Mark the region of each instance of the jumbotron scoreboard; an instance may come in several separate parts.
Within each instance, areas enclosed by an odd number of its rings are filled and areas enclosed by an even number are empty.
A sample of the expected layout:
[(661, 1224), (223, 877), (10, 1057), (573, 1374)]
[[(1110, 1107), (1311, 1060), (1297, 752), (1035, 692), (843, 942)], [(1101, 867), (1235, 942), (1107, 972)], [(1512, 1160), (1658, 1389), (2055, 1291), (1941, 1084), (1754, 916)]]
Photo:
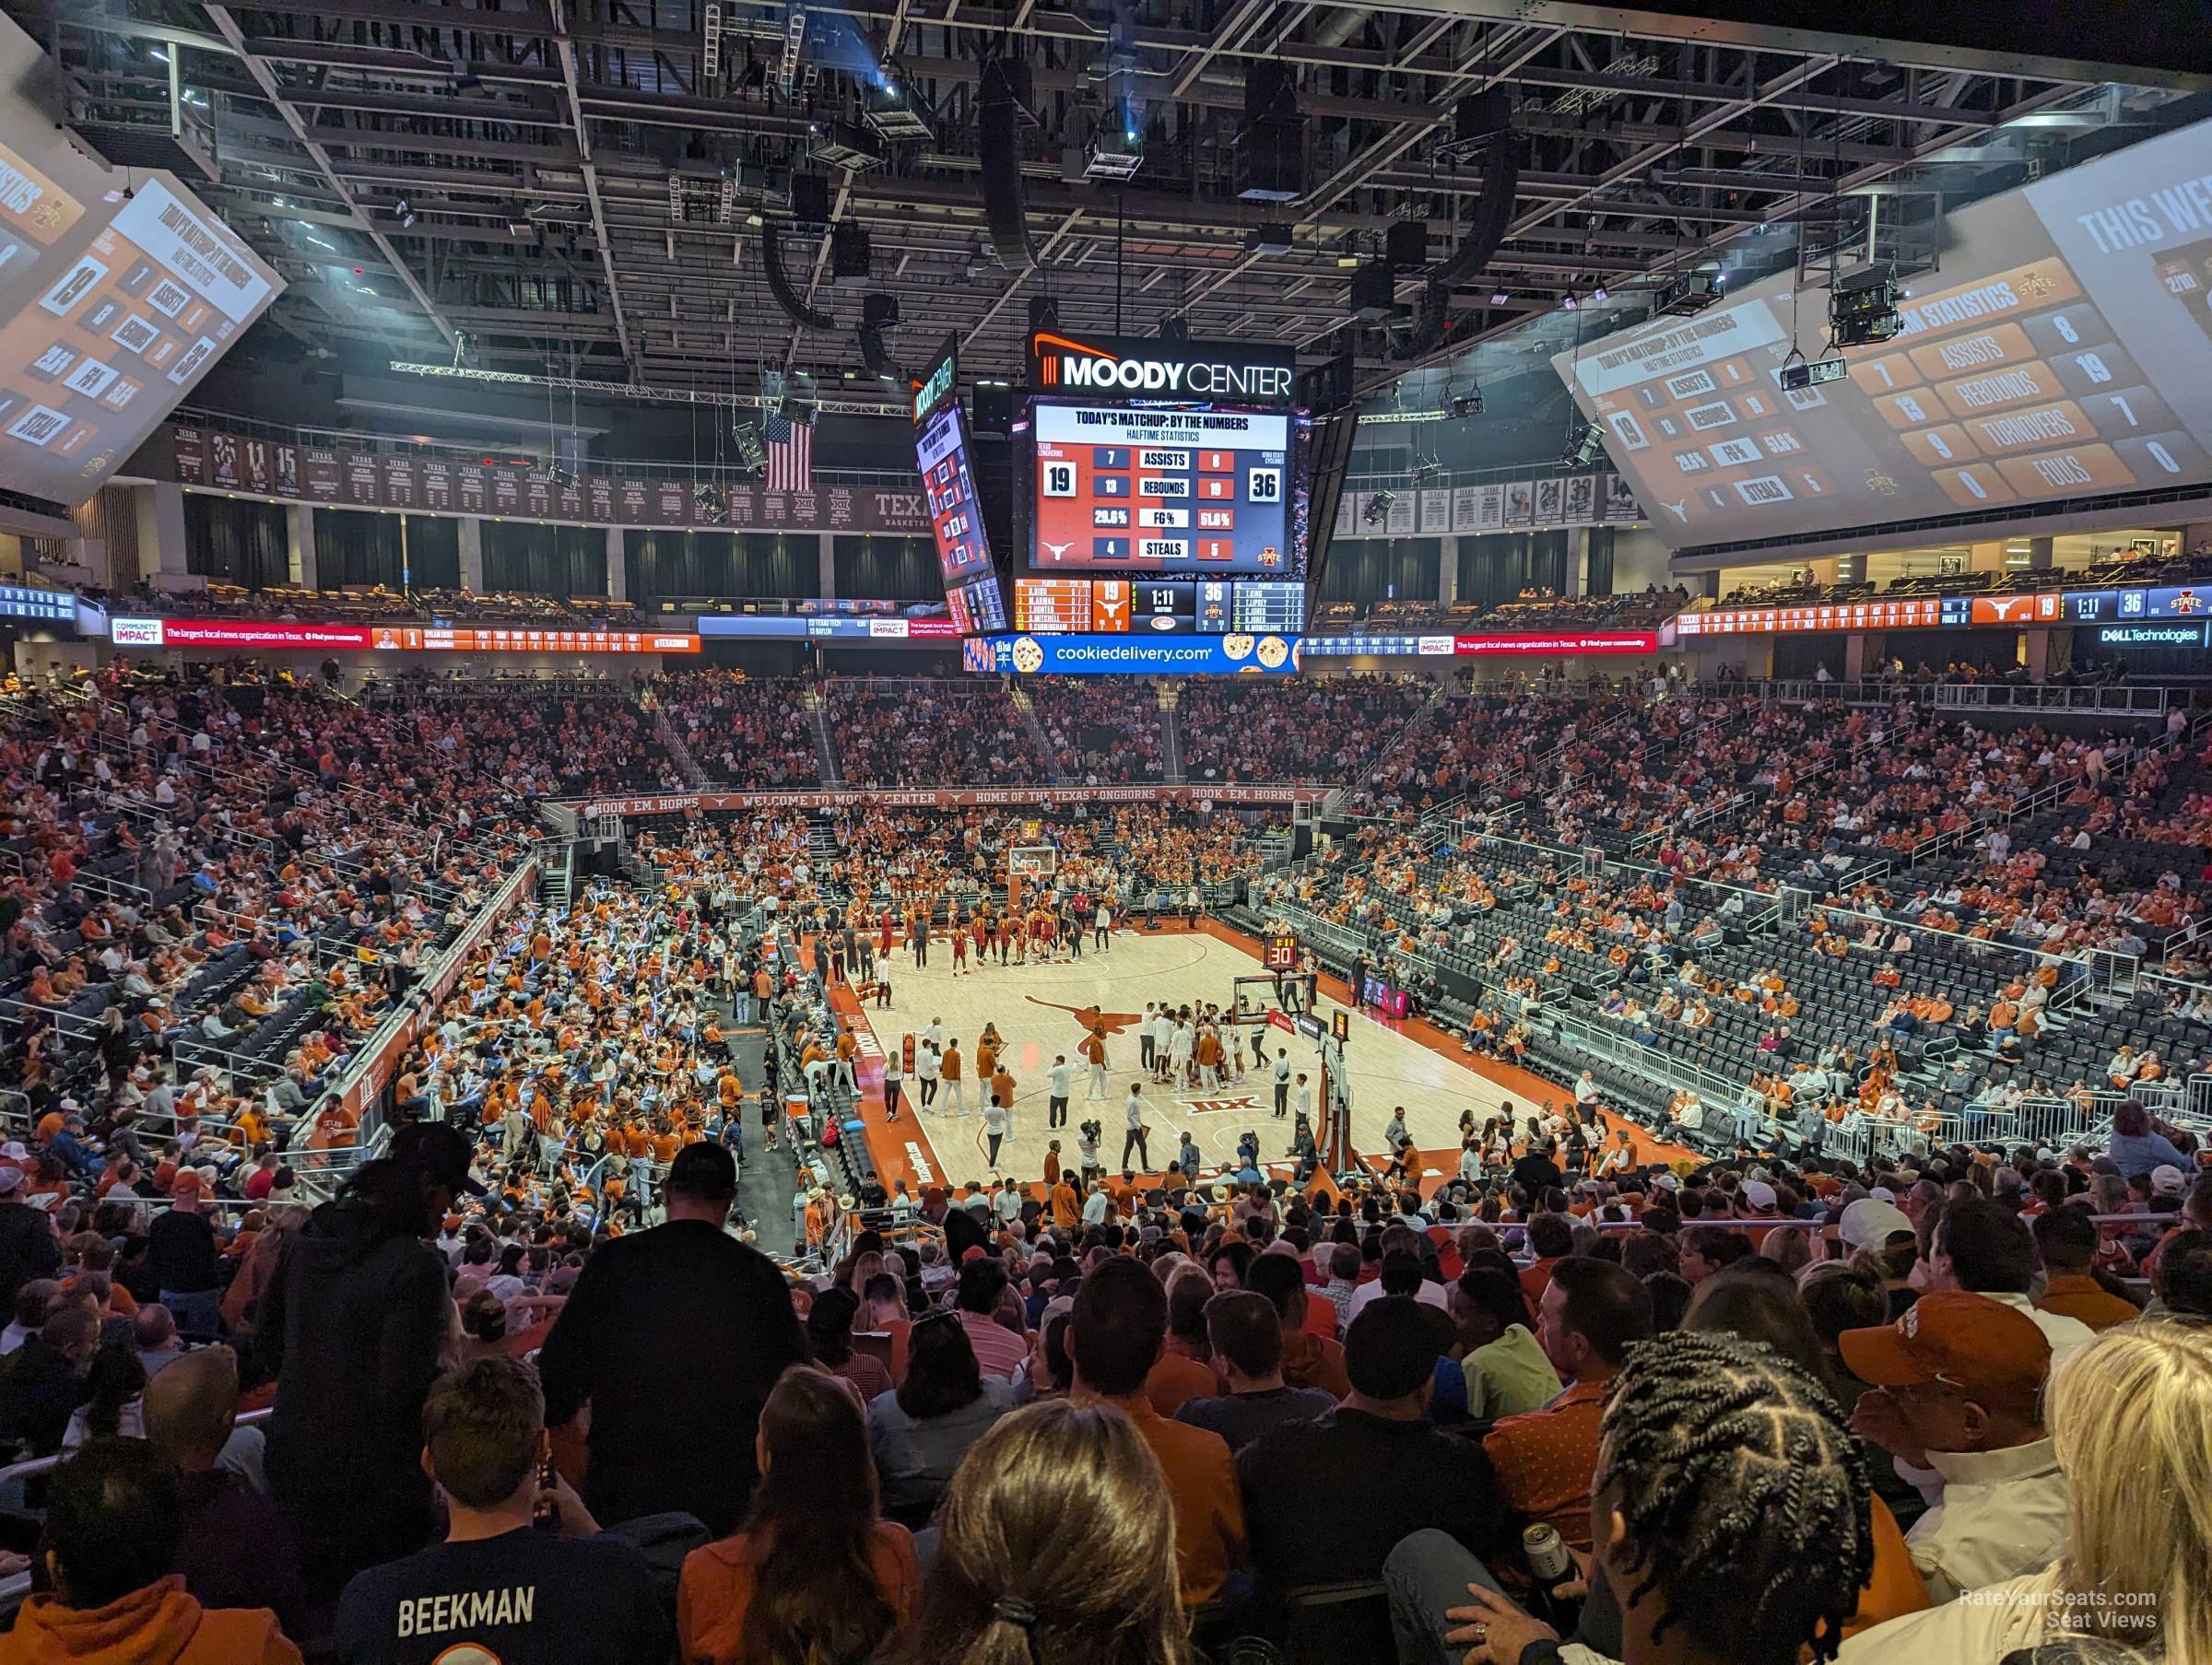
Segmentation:
[(1302, 579), (1300, 464), (1301, 427), (1296, 410), (1296, 357), (1278, 347), (1240, 344), (1066, 335), (1041, 330), (1031, 336), (1034, 393), (1028, 407), (1027, 487), (1017, 497), (1028, 512), (1030, 564), (1032, 572), (1114, 571), (1136, 580), (1233, 577)]

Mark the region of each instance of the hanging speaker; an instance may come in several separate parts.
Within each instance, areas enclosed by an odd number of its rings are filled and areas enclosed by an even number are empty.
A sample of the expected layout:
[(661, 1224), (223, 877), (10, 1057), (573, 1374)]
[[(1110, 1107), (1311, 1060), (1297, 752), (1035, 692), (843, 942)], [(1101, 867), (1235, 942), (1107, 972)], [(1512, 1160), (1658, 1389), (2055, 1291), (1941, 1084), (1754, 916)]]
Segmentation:
[(791, 215), (794, 224), (802, 229), (817, 229), (827, 226), (830, 219), (830, 188), (829, 180), (824, 176), (794, 174), (791, 182)]
[(1401, 360), (1423, 358), (1441, 341), (1449, 318), (1451, 294), (1454, 287), (1475, 279), (1501, 243), (1509, 228), (1518, 185), (1521, 141), (1510, 128), (1492, 132), (1483, 144), (1483, 180), (1475, 213), (1453, 252), (1430, 274), (1413, 332), (1394, 350), (1393, 357)]
[(857, 278), (865, 279), (870, 276), (872, 268), (872, 250), (868, 233), (857, 223), (848, 220), (834, 227), (831, 237), (831, 263), (833, 277), (837, 279)]
[(1014, 70), (1001, 55), (984, 64), (979, 93), (978, 113), (982, 193), (987, 229), (999, 265), (1009, 272), (1028, 271), (1037, 263), (1027, 223), (1026, 187), (1020, 170), (1020, 152), (1018, 135), (1024, 114), (1017, 91)]

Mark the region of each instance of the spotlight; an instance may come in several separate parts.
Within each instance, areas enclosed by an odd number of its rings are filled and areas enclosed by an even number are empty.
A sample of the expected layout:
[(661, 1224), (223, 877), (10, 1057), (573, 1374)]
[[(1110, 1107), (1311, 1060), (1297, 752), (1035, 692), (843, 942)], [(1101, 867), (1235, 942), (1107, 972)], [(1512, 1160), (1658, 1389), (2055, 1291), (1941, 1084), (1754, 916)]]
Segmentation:
[(1101, 127), (1092, 142), (1084, 174), (1088, 179), (1120, 182), (1133, 178), (1142, 167), (1143, 159), (1138, 131), (1134, 127), (1111, 128)]
[(1371, 495), (1362, 511), (1362, 519), (1365, 523), (1371, 525), (1382, 523), (1395, 499), (1395, 492), (1386, 488)]
[(927, 107), (919, 96), (910, 96), (910, 90), (892, 71), (883, 69), (863, 93), (863, 112), (865, 123), (883, 140), (893, 143), (924, 141), (934, 137), (933, 130), (920, 111)]
[(1888, 341), (1900, 333), (1902, 325), (1897, 304), (1901, 293), (1893, 277), (1885, 273), (1859, 278), (1830, 291), (1830, 334), (1836, 346), (1847, 347)]
[(1676, 278), (1664, 287), (1657, 298), (1654, 311), (1662, 315), (1691, 316), (1712, 306), (1721, 299), (1724, 280), (1720, 274), (1698, 273)]
[(1579, 305), (1578, 299), (1573, 293), (1570, 292), (1564, 299), (1562, 304), (1563, 310), (1571, 311), (1577, 310)]
[(1563, 460), (1569, 467), (1586, 467), (1594, 461), (1602, 449), (1603, 431), (1595, 423), (1584, 423), (1577, 434), (1571, 438)]
[(1492, 292), (1489, 304), (1493, 307), (1501, 307), (1510, 304), (1510, 296), (1503, 291)]
[(1602, 286), (1595, 288), (1593, 293), (1593, 301), (1599, 303), (1605, 303), (1608, 299), (1607, 290)]

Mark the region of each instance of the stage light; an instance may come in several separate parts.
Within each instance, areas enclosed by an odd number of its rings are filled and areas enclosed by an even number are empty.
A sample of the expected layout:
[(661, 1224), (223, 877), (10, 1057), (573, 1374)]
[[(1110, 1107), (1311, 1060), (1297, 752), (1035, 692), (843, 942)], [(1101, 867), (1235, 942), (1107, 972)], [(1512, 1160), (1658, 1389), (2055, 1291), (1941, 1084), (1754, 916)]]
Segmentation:
[(1721, 298), (1723, 281), (1719, 274), (1693, 274), (1672, 280), (1660, 291), (1654, 309), (1660, 314), (1673, 316), (1691, 316), (1710, 307)]

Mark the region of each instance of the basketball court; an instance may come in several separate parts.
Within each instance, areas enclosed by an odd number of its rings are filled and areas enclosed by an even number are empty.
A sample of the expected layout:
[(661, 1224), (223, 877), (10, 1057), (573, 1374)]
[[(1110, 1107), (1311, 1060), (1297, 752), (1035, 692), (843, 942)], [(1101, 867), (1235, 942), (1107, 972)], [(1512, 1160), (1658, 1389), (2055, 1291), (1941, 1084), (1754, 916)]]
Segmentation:
[[(1248, 1046), (1255, 1026), (1245, 1022), (1247, 1077), (1210, 1093), (1157, 1085), (1141, 1063), (1135, 1024), (1147, 1003), (1234, 1005), (1236, 979), (1264, 977), (1260, 949), (1213, 931), (1115, 929), (1109, 952), (1095, 950), (1088, 930), (1082, 959), (974, 967), (956, 979), (948, 946), (933, 941), (926, 967), (917, 968), (902, 947), (890, 959), (891, 1004), (885, 1010), (866, 997), (857, 1013), (865, 1051), (889, 1052), (938, 1020), (972, 1071), (975, 1043), (988, 1021), (1006, 1040), (1003, 1059), (1017, 1083), (1012, 1126), (1001, 1147), (997, 1172), (1026, 1183), (1039, 1180), (1049, 1139), (1060, 1137), (1064, 1162), (1074, 1164), (1078, 1122), (1095, 1118), (1101, 1125), (1100, 1155), (1109, 1170), (1119, 1171), (1128, 1085), (1140, 1082), (1147, 1108), (1149, 1162), (1131, 1165), (1158, 1172), (1175, 1158), (1182, 1131), (1189, 1130), (1209, 1167), (1231, 1164), (1241, 1133), (1256, 1131), (1264, 1157), (1285, 1177), (1294, 1118), (1274, 1119), (1272, 1075), (1253, 1069)], [(1350, 1094), (1352, 1146), (1370, 1156), (1387, 1149), (1382, 1131), (1394, 1106), (1403, 1106), (1408, 1131), (1436, 1168), (1459, 1148), (1458, 1117), (1471, 1107), (1478, 1123), (1511, 1097), (1524, 1117), (1533, 1101), (1405, 1032), (1407, 1026), (1352, 1013), (1341, 1054)], [(920, 1085), (910, 1071), (904, 1086), (909, 1118), (894, 1130), (880, 1125), (879, 1071), (865, 1069), (872, 1142), (903, 1131), (910, 1169), (924, 1183), (989, 1179), (978, 1084), (967, 1082), (968, 1115), (946, 1116), (942, 1088), (931, 1111), (916, 1111)], [(1281, 1027), (1268, 1029), (1268, 1049), (1288, 1050), (1293, 1070), (1311, 1078), (1317, 1130), (1321, 1100), (1318, 1043)], [(1094, 1018), (1104, 1023), (1108, 1053), (1106, 1097), (1086, 1100), (1088, 1074), (1077, 1050)], [(1058, 1054), (1077, 1065), (1066, 1129), (1048, 1131), (1049, 1069)], [(1342, 1006), (1324, 993), (1318, 1014), (1326, 1025)]]

